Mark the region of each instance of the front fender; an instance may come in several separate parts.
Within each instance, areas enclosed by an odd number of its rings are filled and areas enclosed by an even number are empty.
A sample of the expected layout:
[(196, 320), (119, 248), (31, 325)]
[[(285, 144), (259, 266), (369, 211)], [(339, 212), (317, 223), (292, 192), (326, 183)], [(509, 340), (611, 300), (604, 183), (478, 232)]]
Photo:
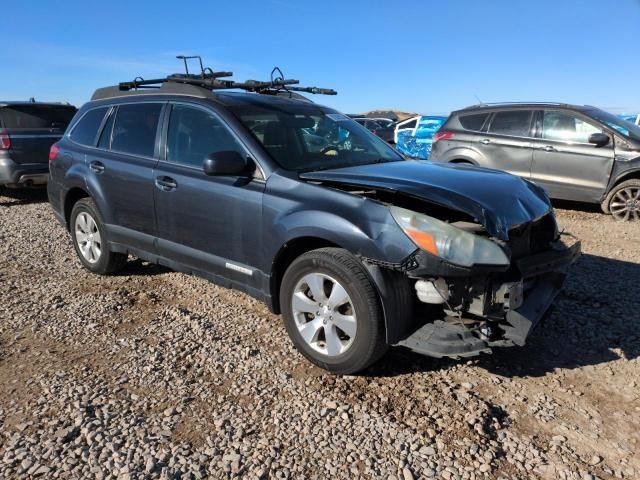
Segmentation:
[[(416, 247), (395, 222), (386, 207), (378, 206), (384, 209), (380, 218), (376, 215), (362, 214), (360, 218), (355, 221), (339, 214), (320, 210), (301, 210), (282, 215), (272, 224), (280, 240), (280, 245), (284, 245), (298, 238), (309, 237), (321, 239), (335, 244), (357, 256), (368, 258), (384, 262), (399, 263), (414, 251)], [(368, 205), (367, 211), (375, 210), (376, 206)], [(375, 203), (368, 200), (366, 203)]]

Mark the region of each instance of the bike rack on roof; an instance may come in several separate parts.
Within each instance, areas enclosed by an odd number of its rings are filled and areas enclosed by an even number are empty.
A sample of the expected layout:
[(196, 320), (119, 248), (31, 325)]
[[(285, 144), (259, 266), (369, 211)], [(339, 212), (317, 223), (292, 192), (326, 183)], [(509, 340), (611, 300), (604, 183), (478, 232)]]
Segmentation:
[[(202, 88), (210, 91), (215, 90), (238, 89), (262, 94), (277, 95), (286, 92), (300, 92), (313, 94), (336, 95), (336, 90), (314, 87), (298, 87), (299, 81), (294, 79), (285, 79), (281, 69), (276, 67), (271, 71), (271, 81), (246, 80), (242, 82), (226, 79), (234, 74), (228, 71), (214, 71), (210, 68), (203, 66), (201, 56), (188, 56), (180, 55), (175, 58), (183, 60), (185, 67), (185, 74), (177, 73), (166, 77), (146, 80), (141, 77), (137, 77), (132, 81), (119, 83), (118, 87), (119, 91), (138, 91), (144, 89), (158, 89), (168, 84), (184, 84)], [(188, 59), (198, 59), (200, 68), (200, 74), (189, 73), (188, 64)]]

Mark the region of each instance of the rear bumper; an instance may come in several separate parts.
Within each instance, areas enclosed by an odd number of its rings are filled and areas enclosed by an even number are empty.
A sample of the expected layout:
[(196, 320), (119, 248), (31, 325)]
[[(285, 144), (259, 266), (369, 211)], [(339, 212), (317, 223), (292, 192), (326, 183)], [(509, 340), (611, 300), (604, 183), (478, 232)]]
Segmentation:
[[(532, 285), (525, 293), (522, 304), (517, 308), (507, 311), (502, 321), (498, 322), (487, 321), (483, 327), (470, 328), (453, 319), (438, 320), (426, 324), (396, 344), (404, 346), (422, 354), (435, 357), (449, 357), (458, 358), (475, 356), (481, 353), (490, 353), (494, 347), (520, 346), (524, 345), (528, 336), (536, 327), (562, 288), (568, 268), (580, 255), (581, 243), (577, 241), (569, 246), (563, 244), (564, 248), (557, 246), (554, 250), (530, 257), (518, 264), (523, 274), (523, 280)], [(499, 331), (499, 335), (492, 334), (492, 330)]]
[(47, 184), (49, 172), (48, 169), (48, 164), (38, 163), (21, 164), (14, 162), (9, 156), (0, 156), (0, 185), (24, 185)]

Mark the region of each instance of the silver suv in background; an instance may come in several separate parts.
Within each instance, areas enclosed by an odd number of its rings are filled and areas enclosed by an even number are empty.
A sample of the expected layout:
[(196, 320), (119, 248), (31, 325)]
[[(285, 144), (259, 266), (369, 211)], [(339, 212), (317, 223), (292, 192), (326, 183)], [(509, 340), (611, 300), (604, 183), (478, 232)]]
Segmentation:
[(640, 128), (614, 115), (592, 106), (580, 106), (556, 103), (511, 103), (477, 105), (453, 112), (433, 138), (431, 161), (477, 165), (506, 171), (533, 181), (543, 187), (552, 198), (601, 204), (603, 211), (611, 214), (618, 220), (640, 220)]

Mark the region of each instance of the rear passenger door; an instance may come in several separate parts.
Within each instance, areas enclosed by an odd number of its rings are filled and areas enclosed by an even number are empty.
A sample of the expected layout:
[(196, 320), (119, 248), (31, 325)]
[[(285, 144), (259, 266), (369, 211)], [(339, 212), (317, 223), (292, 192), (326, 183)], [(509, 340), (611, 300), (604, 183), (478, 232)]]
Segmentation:
[[(97, 148), (91, 149), (86, 155), (89, 172), (88, 182), (92, 193), (100, 208), (106, 223), (110, 241), (124, 244), (150, 253), (154, 252), (155, 225), (153, 187), (153, 171), (158, 161), (160, 123), (164, 102), (145, 102), (144, 103), (122, 104), (110, 108), (103, 122), (103, 127), (97, 143)], [(70, 136), (74, 139), (74, 131)]]
[(614, 151), (613, 138), (608, 145), (601, 148), (587, 142), (592, 133), (607, 133), (589, 118), (570, 111), (549, 109), (539, 113), (539, 136), (534, 142), (534, 151), (532, 171), (532, 180), (544, 187), (551, 197), (578, 201), (599, 202), (607, 187), (614, 160)]
[(494, 112), (489, 121), (487, 132), (477, 136), (476, 147), (483, 155), (487, 162), (481, 166), (502, 170), (529, 179), (533, 155), (531, 140), (533, 133), (533, 111), (525, 109), (506, 110)]
[(154, 187), (158, 232), (158, 247), (161, 255), (199, 271), (214, 275), (218, 280), (229, 279), (238, 284), (260, 287), (262, 279), (248, 263), (249, 254), (260, 250), (262, 237), (262, 199), (265, 183), (258, 172), (255, 176), (207, 176), (203, 170), (203, 162), (207, 155), (215, 152), (234, 150), (246, 158), (249, 152), (226, 124), (214, 111), (204, 106), (176, 102), (171, 105), (166, 131), (165, 159), (161, 160), (155, 173)]

